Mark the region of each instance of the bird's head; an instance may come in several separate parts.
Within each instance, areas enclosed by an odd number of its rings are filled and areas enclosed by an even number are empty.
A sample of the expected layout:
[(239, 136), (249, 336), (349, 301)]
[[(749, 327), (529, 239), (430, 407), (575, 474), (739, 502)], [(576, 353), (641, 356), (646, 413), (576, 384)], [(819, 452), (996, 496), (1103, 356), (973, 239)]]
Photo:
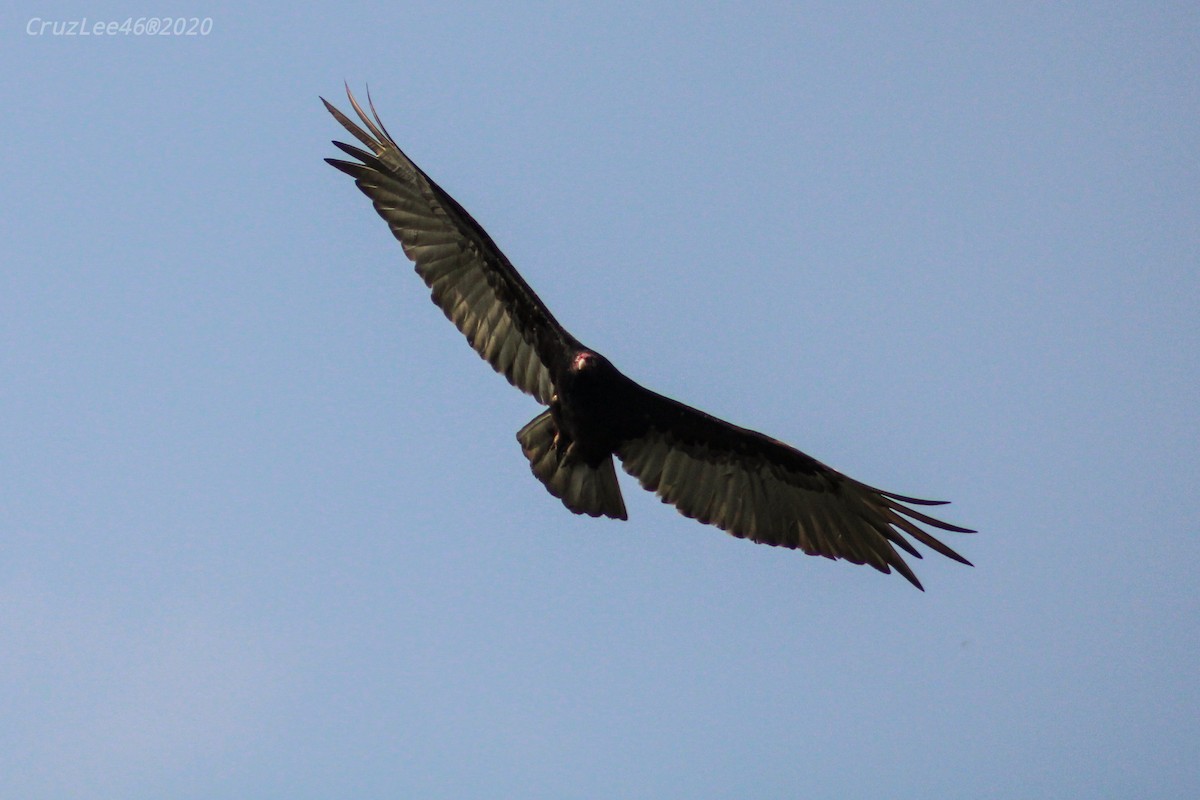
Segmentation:
[(574, 356), (571, 365), (571, 371), (578, 373), (593, 370), (600, 366), (603, 358), (597, 354), (590, 351), (581, 351)]
[(569, 371), (576, 376), (590, 376), (611, 375), (618, 372), (606, 358), (598, 353), (588, 350), (581, 350), (574, 354), (570, 363)]
[(569, 363), (568, 374), (570, 383), (575, 386), (593, 386), (607, 383), (621, 375), (605, 357), (593, 351), (587, 350), (580, 350), (573, 355)]

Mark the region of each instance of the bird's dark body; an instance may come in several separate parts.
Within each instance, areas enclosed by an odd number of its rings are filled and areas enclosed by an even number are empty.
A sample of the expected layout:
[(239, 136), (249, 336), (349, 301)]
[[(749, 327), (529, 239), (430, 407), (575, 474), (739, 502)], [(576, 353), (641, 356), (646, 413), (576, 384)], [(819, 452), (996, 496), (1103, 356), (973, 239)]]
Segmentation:
[(886, 574), (894, 569), (920, 589), (920, 582), (895, 549), (921, 557), (905, 535), (956, 561), (970, 563), (915, 523), (953, 532), (972, 532), (909, 507), (937, 504), (872, 488), (771, 437), (731, 424), (642, 387), (618, 371), (606, 358), (582, 345), (561, 326), (479, 224), (401, 151), (373, 111), (370, 116), (349, 96), (363, 128), (326, 102), (326, 108), (368, 151), (335, 141), (354, 161), (327, 159), (331, 165), (352, 176), (387, 223), (431, 291), (432, 299), (467, 338), (472, 347), (500, 373), (547, 408), (517, 432), (517, 438), (535, 476), (574, 513), (627, 519), (613, 458), (643, 486), (687, 516), (717, 526), (737, 537), (871, 566)]
[(561, 438), (557, 446), (571, 448), (573, 457), (593, 467), (613, 455), (622, 441), (638, 434), (635, 384), (620, 372), (605, 358), (594, 351), (580, 350), (572, 355), (565, 367), (556, 376), (555, 385), (558, 390), (549, 407)]

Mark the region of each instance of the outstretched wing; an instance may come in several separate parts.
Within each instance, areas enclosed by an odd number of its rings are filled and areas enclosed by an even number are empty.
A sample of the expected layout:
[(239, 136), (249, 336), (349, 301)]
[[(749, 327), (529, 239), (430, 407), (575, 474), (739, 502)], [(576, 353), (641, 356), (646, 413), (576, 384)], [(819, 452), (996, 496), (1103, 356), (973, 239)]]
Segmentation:
[(552, 377), (557, 361), (576, 342), (558, 323), (479, 224), (403, 153), (384, 127), (372, 105), (370, 118), (347, 89), (348, 98), (365, 130), (322, 98), (327, 110), (371, 152), (340, 142), (333, 143), (358, 162), (326, 159), (329, 164), (352, 176), (386, 222), (432, 293), (432, 299), (467, 338), (472, 347), (515, 386), (548, 406), (554, 393)]
[(898, 547), (917, 558), (922, 557), (903, 534), (952, 559), (968, 565), (968, 561), (914, 523), (919, 522), (942, 530), (966, 533), (975, 532), (933, 518), (904, 504), (937, 505), (942, 503), (906, 497), (869, 487), (770, 437), (728, 423), (640, 387), (634, 406), (635, 416), (616, 451), (624, 468), (643, 485), (686, 516), (756, 542), (802, 550), (808, 554), (866, 564), (888, 574), (893, 568), (920, 589), (921, 583), (894, 548)]

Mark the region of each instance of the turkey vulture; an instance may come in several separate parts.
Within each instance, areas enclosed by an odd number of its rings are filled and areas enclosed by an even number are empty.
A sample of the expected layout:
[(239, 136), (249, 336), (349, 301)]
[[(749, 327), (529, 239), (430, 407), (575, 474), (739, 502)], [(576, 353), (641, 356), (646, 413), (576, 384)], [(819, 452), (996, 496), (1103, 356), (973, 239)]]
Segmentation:
[(617, 370), (605, 357), (581, 344), (558, 322), (484, 230), (464, 209), (404, 154), (386, 130), (371, 102), (369, 117), (347, 88), (347, 96), (363, 128), (322, 98), (325, 107), (367, 150), (339, 142), (332, 143), (355, 160), (326, 159), (328, 163), (352, 177), (391, 229), (444, 314), (458, 327), (478, 354), (513, 384), (548, 408), (519, 430), (517, 438), (534, 474), (572, 513), (628, 519), (611, 457), (648, 489), (686, 516), (716, 526), (737, 537), (871, 566), (885, 574), (894, 569), (920, 590), (921, 584), (895, 548), (922, 557), (905, 535), (956, 561), (971, 563), (915, 523), (964, 534), (974, 531), (946, 523), (905, 505), (938, 505), (942, 502), (922, 500), (871, 488), (770, 437), (736, 426), (643, 388)]

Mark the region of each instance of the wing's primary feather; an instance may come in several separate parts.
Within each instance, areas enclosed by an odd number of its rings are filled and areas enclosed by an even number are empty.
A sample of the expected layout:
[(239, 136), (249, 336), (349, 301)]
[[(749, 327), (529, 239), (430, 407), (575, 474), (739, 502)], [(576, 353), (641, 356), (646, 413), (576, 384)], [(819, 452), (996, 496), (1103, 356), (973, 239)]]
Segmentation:
[(964, 565), (971, 563), (914, 523), (918, 522), (947, 531), (974, 532), (939, 520), (902, 504), (934, 505), (939, 503), (893, 494), (865, 485), (768, 436), (736, 426), (640, 387), (637, 415), (616, 451), (623, 467), (646, 488), (690, 518), (712, 524), (740, 538), (869, 566), (888, 574), (893, 568), (918, 588), (922, 585), (896, 550), (896, 546), (920, 559), (921, 555), (903, 534)]
[(554, 394), (552, 375), (557, 362), (575, 341), (559, 324), (479, 224), (464, 209), (403, 153), (384, 127), (372, 105), (369, 117), (347, 89), (348, 99), (363, 125), (359, 125), (322, 98), (326, 108), (370, 152), (339, 142), (333, 143), (356, 161), (325, 159), (333, 166), (355, 178), (356, 184), (373, 202), (432, 293), (432, 299), (467, 338), (475, 351), (513, 384), (546, 405)]

